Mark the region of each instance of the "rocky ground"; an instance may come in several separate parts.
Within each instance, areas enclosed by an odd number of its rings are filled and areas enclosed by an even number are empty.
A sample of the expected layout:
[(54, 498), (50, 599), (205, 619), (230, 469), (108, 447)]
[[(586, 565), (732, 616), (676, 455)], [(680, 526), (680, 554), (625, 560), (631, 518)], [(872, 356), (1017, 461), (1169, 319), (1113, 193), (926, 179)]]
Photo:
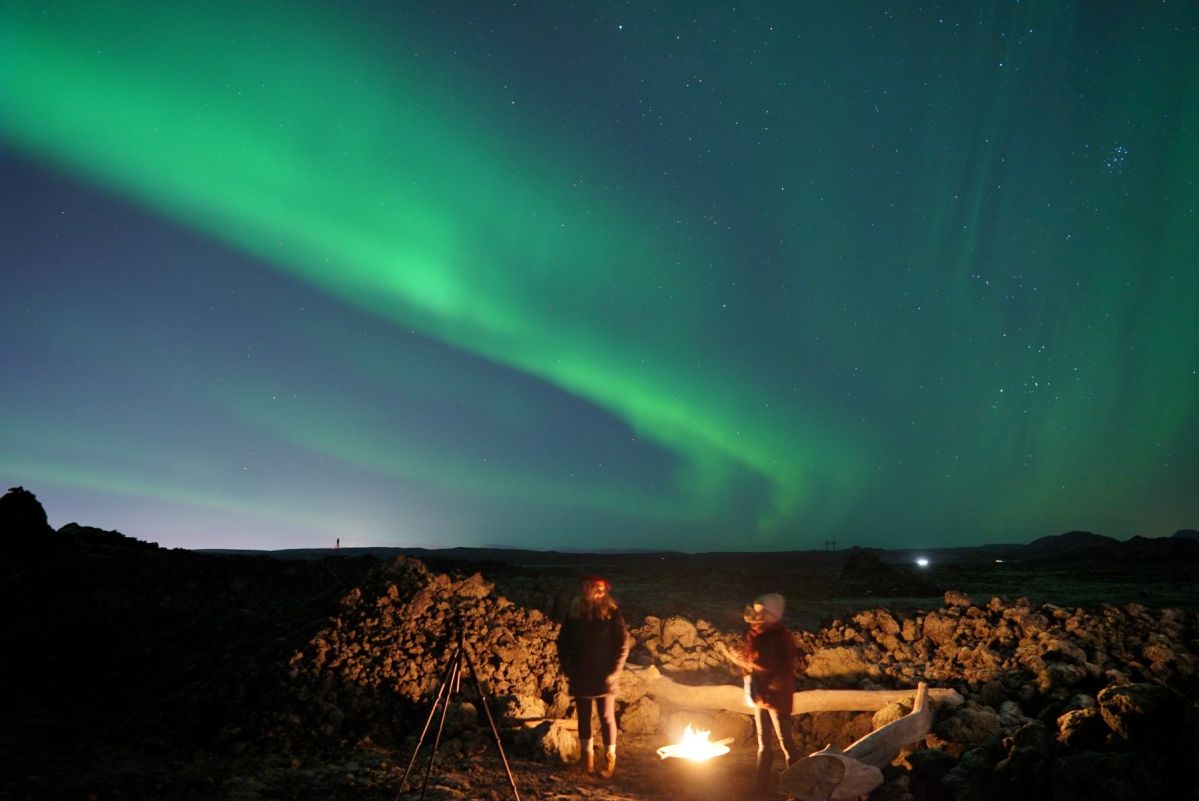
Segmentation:
[[(754, 763), (753, 728), (743, 712), (678, 708), (648, 693), (636, 669), (648, 665), (687, 685), (737, 684), (716, 646), (740, 638), (740, 606), (759, 591), (782, 590), (800, 654), (799, 688), (911, 689), (920, 681), (959, 691), (965, 702), (937, 708), (932, 733), (889, 765), (871, 799), (1199, 799), (1199, 620), (1194, 577), (1199, 558), (1191, 543), (1168, 546), (1164, 559), (1122, 559), (1123, 571), (1110, 581), (1111, 555), (1086, 542), (1066, 560), (1039, 553), (1027, 576), (1064, 573), (1038, 597), (991, 594), (994, 558), (946, 554), (941, 568), (915, 573), (893, 554), (860, 551), (758, 555), (532, 555), (516, 552), (403, 555), (345, 554), (288, 558), (169, 551), (113, 533), (72, 525), (53, 532), (35, 512), (14, 508), (9, 493), (0, 509), (0, 525), (13, 549), (3, 569), (12, 687), (0, 736), (0, 798), (392, 799), (425, 786), (425, 798), (510, 798), (514, 795), (472, 678), (481, 681), (521, 798), (716, 799), (741, 798)], [(580, 574), (601, 572), (613, 579), (635, 641), (619, 704), (621, 752), (617, 774), (607, 781), (581, 773), (553, 643), (560, 616)], [(903, 709), (796, 715), (796, 733), (804, 754), (832, 743), (843, 747)], [(449, 696), (443, 733), (425, 783), (430, 734), (406, 788), (400, 786), (460, 632), (469, 657), (464, 683)], [(689, 722), (734, 740), (731, 753), (705, 765), (659, 759), (655, 752)], [(1170, 593), (1175, 605), (1159, 605), (1154, 593)]]

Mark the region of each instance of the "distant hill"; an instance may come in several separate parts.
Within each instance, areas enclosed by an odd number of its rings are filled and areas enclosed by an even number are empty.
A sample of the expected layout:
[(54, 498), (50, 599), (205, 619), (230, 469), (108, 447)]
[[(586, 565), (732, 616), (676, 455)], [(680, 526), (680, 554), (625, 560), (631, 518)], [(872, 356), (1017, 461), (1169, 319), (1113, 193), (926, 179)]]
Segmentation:
[(1181, 529), (1173, 533), (1172, 538), (1177, 539), (1181, 539), (1199, 541), (1199, 530), (1189, 529)]
[(1033, 541), (1026, 546), (1025, 555), (1034, 557), (1047, 556), (1056, 556), (1086, 552), (1100, 552), (1119, 548), (1123, 544), (1115, 538), (1084, 531), (1072, 531), (1061, 534), (1046, 536)]
[(1068, 559), (1111, 564), (1151, 563), (1170, 564), (1192, 563), (1199, 558), (1199, 538), (1175, 535), (1171, 537), (1151, 537), (1135, 536), (1126, 541), (1082, 531), (1074, 531), (1038, 539), (1013, 553), (1011, 558), (1020, 560), (1029, 565)]

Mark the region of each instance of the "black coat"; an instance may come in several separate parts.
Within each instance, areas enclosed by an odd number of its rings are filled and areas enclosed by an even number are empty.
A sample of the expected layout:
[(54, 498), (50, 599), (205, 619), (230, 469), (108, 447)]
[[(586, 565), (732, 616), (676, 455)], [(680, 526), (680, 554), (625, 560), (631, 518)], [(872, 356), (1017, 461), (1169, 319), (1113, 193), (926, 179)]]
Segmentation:
[(623, 617), (618, 608), (613, 610), (608, 620), (590, 620), (584, 617), (569, 616), (561, 627), (557, 643), (560, 663), (569, 683), (569, 691), (572, 697), (583, 698), (597, 697), (614, 693), (618, 678), (629, 652), (630, 643)]

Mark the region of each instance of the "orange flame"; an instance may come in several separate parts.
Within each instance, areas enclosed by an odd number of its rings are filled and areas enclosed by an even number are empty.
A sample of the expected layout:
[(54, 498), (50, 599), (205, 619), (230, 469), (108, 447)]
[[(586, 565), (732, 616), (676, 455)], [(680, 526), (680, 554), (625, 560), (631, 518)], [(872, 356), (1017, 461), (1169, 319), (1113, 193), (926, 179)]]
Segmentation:
[(690, 723), (686, 726), (681, 743), (667, 745), (657, 749), (658, 756), (663, 759), (673, 757), (685, 759), (696, 762), (704, 762), (714, 757), (728, 753), (730, 749), (728, 743), (732, 742), (734, 738), (727, 738), (714, 742), (709, 742), (710, 731), (696, 731)]

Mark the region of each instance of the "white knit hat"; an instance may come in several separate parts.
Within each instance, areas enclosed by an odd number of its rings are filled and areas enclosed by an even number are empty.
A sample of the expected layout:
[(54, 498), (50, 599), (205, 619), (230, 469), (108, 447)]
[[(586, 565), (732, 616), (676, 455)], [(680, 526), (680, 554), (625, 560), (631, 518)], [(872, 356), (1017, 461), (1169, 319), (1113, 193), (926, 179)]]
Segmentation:
[(785, 602), (782, 594), (772, 593), (769, 593), (758, 596), (754, 601), (755, 605), (761, 605), (765, 614), (766, 619), (780, 620), (782, 619), (785, 606)]

